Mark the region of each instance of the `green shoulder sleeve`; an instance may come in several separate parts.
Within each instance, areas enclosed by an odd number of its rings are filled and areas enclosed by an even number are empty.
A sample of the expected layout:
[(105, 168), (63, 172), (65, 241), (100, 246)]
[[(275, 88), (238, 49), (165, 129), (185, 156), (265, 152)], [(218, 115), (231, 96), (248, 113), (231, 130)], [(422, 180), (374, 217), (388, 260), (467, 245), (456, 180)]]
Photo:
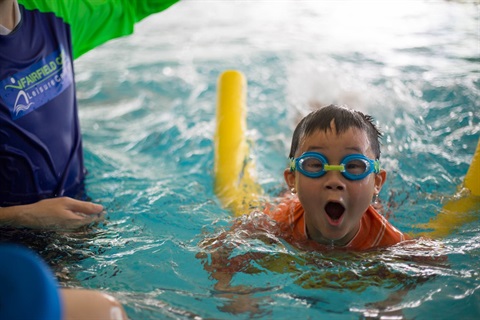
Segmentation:
[(74, 58), (78, 57), (90, 50), (112, 39), (133, 33), (134, 28), (134, 24), (151, 14), (162, 11), (166, 9), (179, 0), (18, 0), (18, 2), (30, 10), (37, 9), (41, 12), (51, 12), (65, 21), (71, 28), (73, 51)]

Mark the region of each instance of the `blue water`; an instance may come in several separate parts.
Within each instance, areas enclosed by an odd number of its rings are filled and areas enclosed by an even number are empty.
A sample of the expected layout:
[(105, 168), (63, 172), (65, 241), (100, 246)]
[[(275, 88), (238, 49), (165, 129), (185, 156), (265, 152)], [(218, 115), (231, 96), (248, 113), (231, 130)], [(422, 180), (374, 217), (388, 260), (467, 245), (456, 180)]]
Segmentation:
[[(480, 135), (480, 13), (478, 4), (441, 1), (392, 2), (364, 1), (185, 1), (138, 24), (134, 36), (115, 40), (82, 56), (75, 64), (81, 124), (83, 131), (89, 197), (107, 207), (108, 220), (89, 229), (71, 233), (21, 233), (13, 235), (34, 247), (48, 260), (63, 285), (104, 290), (121, 300), (131, 319), (234, 318), (307, 318), (350, 319), (386, 316), (396, 319), (476, 319), (480, 317), (480, 225), (478, 220), (460, 227), (444, 239), (421, 240), (408, 246), (363, 253), (326, 252), (322, 253), (301, 253), (277, 239), (270, 245), (256, 239), (242, 238), (237, 253), (267, 252), (266, 261), (249, 260), (250, 270), (236, 274), (231, 285), (243, 285), (245, 290), (226, 295), (213, 289), (215, 282), (196, 256), (203, 250), (198, 243), (214, 237), (232, 224), (232, 214), (221, 206), (213, 191), (213, 142), (217, 76), (226, 69), (242, 70), (248, 80), (248, 132), (259, 181), (268, 196), (275, 197), (285, 189), (283, 175), (292, 131), (298, 119), (309, 111), (309, 102), (348, 104), (374, 116), (385, 133), (382, 152), (382, 166), (390, 173), (380, 196), (391, 223), (408, 233), (421, 231), (417, 225), (435, 217), (462, 184)], [(288, 272), (271, 271), (267, 264), (288, 267)], [(250, 309), (240, 313), (241, 306)]]

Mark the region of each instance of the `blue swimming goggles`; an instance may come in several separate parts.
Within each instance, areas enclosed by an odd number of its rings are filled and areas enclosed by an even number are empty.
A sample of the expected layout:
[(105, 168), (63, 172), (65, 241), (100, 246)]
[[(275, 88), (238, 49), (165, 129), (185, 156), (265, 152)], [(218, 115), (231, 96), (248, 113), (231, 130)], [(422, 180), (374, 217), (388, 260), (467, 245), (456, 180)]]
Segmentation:
[(315, 152), (306, 152), (297, 158), (290, 158), (290, 167), (291, 171), (297, 170), (304, 175), (311, 178), (317, 178), (323, 176), (328, 171), (340, 171), (344, 177), (350, 180), (359, 180), (363, 179), (373, 172), (378, 174), (380, 171), (380, 165), (379, 160), (372, 160), (361, 154), (352, 154), (344, 157), (339, 165), (330, 165), (323, 154)]

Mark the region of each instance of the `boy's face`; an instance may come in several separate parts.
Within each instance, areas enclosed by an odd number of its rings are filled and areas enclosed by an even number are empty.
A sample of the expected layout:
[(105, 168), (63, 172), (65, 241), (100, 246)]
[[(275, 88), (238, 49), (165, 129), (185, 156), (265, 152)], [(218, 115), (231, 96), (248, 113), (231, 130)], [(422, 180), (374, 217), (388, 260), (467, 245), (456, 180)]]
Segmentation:
[[(361, 180), (352, 181), (347, 179), (338, 171), (329, 171), (323, 176), (316, 178), (309, 178), (296, 171), (292, 172), (286, 168), (285, 179), (290, 189), (294, 187), (305, 212), (305, 219), (307, 231), (310, 238), (320, 243), (331, 244), (332, 240), (335, 245), (346, 245), (356, 234), (359, 228), (361, 219), (371, 202), (374, 195), (379, 193), (386, 177), (385, 171), (375, 174), (371, 174)], [(312, 151), (322, 153), (331, 165), (338, 165), (345, 156), (352, 154), (362, 154), (371, 159), (375, 159), (366, 133), (356, 128), (351, 128), (341, 134), (337, 134), (333, 121), (330, 129), (326, 132), (318, 130), (300, 141), (295, 158), (308, 151)]]

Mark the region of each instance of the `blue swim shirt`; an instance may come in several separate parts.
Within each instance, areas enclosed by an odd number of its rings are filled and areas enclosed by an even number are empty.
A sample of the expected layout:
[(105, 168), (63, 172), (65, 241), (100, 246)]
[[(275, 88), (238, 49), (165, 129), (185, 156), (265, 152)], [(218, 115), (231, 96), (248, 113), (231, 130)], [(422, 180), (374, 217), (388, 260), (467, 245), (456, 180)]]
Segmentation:
[(82, 150), (82, 141), (78, 115), (75, 88), (73, 59), (95, 47), (111, 39), (132, 33), (134, 24), (152, 13), (166, 9), (177, 0), (116, 1), (112, 0), (66, 0), (62, 1), (38, 0), (19, 0), (21, 21), (9, 35), (0, 35), (0, 207), (37, 202), (42, 199), (60, 196), (82, 197), (85, 174)]

